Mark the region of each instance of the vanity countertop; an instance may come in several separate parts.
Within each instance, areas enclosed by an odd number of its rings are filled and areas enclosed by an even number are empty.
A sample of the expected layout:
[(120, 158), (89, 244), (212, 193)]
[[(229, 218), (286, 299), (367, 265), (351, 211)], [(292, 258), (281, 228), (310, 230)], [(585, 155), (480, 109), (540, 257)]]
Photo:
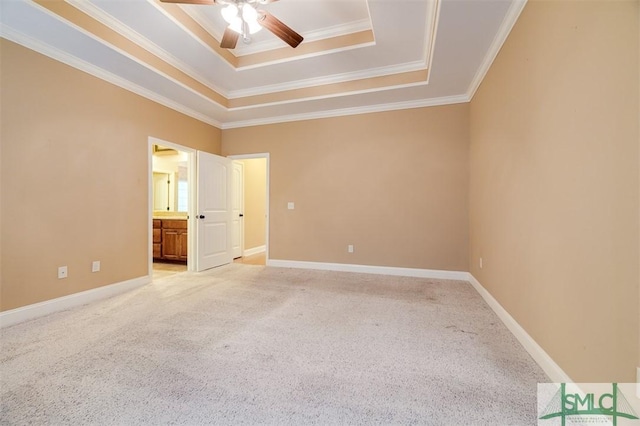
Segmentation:
[(153, 219), (160, 220), (164, 219), (165, 220), (187, 220), (187, 217), (185, 216), (172, 216), (168, 215), (164, 216), (158, 216), (154, 215), (153, 218)]

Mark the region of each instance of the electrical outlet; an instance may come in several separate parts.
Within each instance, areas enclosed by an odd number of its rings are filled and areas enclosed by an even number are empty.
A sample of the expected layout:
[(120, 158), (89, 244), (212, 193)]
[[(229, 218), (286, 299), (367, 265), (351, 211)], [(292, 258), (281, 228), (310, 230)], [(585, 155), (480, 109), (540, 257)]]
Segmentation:
[(58, 268), (58, 279), (62, 279), (67, 278), (68, 274), (68, 271), (67, 266), (62, 266)]
[(479, 259), (479, 266), (481, 270), (483, 267), (483, 259), (481, 256)]
[(289, 210), (293, 210), (295, 207), (294, 202), (288, 202), (287, 206)]
[(354, 246), (352, 245), (348, 245), (348, 253), (353, 253), (354, 251)]
[(99, 261), (93, 261), (92, 264), (92, 272), (99, 272), (101, 267), (101, 262)]

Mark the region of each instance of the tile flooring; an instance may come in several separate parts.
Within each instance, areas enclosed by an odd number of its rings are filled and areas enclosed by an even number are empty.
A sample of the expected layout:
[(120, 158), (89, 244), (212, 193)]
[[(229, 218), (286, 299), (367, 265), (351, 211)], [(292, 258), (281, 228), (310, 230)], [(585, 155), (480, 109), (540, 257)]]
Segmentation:
[(234, 260), (234, 263), (238, 263), (255, 265), (259, 265), (263, 266), (266, 265), (266, 253), (262, 252), (264, 253), (259, 253), (251, 256), (247, 256), (239, 258)]
[(174, 275), (178, 273), (187, 271), (187, 267), (186, 263), (180, 263), (158, 262), (153, 262), (153, 279), (159, 279)]

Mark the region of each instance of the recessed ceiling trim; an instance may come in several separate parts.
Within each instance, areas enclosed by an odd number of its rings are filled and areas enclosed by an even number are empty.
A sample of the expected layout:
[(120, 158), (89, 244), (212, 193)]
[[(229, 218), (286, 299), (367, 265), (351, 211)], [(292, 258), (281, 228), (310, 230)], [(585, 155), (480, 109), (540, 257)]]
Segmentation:
[(43, 42), (37, 39), (33, 38), (6, 26), (0, 25), (0, 36), (4, 38), (50, 58), (126, 90), (181, 113), (208, 124), (221, 128), (222, 123), (206, 115), (200, 113), (187, 107), (111, 73), (99, 67), (77, 58), (77, 57)]
[(141, 47), (155, 55), (177, 69), (188, 75), (223, 96), (227, 97), (225, 90), (209, 83), (207, 78), (201, 75), (195, 70), (165, 50), (131, 28), (125, 25), (101, 9), (97, 7), (90, 2), (85, 0), (65, 0), (65, 1), (106, 26), (111, 28), (124, 37), (129, 39)]
[(221, 128), (222, 130), (237, 128), (281, 123), (343, 116), (382, 112), (407, 109), (456, 104), (469, 102), (470, 100), (466, 94), (436, 98), (432, 98), (414, 101), (380, 104), (376, 105), (315, 112), (309, 113), (287, 115), (256, 119), (231, 122), (224, 123)]
[(331, 98), (394, 89), (426, 84), (428, 70), (420, 70), (410, 72), (394, 74), (330, 84), (267, 94), (242, 98), (237, 98), (229, 101), (229, 111), (275, 105), (288, 103)]
[(188, 34), (197, 41), (212, 52), (216, 54), (221, 58), (232, 68), (237, 68), (238, 64), (238, 59), (227, 49), (220, 48), (220, 41), (216, 39), (204, 28), (181, 8), (177, 4), (163, 3), (152, 0), (146, 0), (160, 11), (169, 19), (184, 30)]
[[(75, 8), (74, 0), (67, 2), (46, 2), (42, 0), (33, 0), (36, 4), (58, 19), (64, 19), (76, 28), (99, 42), (107, 45), (134, 61), (203, 97), (222, 106), (228, 111), (263, 106), (350, 95), (380, 90), (385, 90), (423, 83), (426, 79), (426, 70), (420, 70), (421, 62), (373, 70), (368, 70), (359, 78), (359, 72), (324, 78), (325, 84), (316, 78), (302, 86), (295, 87), (296, 82), (285, 84), (289, 89), (277, 90), (275, 96), (265, 96), (273, 92), (236, 98), (235, 105), (231, 105), (230, 100), (219, 94), (220, 99), (212, 99), (184, 82), (158, 69), (157, 65), (172, 66), (144, 48), (109, 26), (109, 21), (101, 22), (81, 9)], [(151, 58), (140, 58), (140, 53), (150, 54)], [(409, 82), (400, 80), (413, 73)], [(45, 3), (50, 6), (54, 3), (60, 7), (47, 7), (40, 3)], [(416, 80), (416, 70), (421, 72)], [(145, 38), (138, 34), (140, 40)], [(417, 70), (409, 69), (418, 66)], [(119, 43), (124, 40), (124, 46)]]
[(427, 77), (427, 83), (429, 82), (430, 72), (432, 68), (435, 46), (437, 35), (437, 30), (440, 16), (441, 2), (443, 0), (437, 0), (430, 4), (430, 13), (427, 14), (427, 20), (425, 28), (429, 28), (431, 30), (428, 35), (425, 45), (424, 61), (426, 66), (429, 71), (429, 75)]
[[(525, 5), (527, 0), (499, 0), (487, 2), (446, 0), (407, 0), (400, 9), (392, 0), (375, 0), (367, 4), (371, 21), (375, 27), (370, 29), (372, 44), (364, 49), (362, 44), (337, 48), (342, 53), (309, 59), (296, 48), (292, 57), (273, 58), (278, 49), (235, 57), (229, 50), (219, 48), (219, 41), (178, 5), (160, 4), (158, 0), (137, 0), (134, 13), (126, 2), (104, 4), (98, 0), (17, 0), (4, 2), (2, 9), (0, 35), (6, 38), (138, 95), (206, 123), (222, 128), (228, 128), (466, 102), (472, 98)], [(340, 23), (337, 12), (321, 22), (322, 14), (296, 18), (308, 29)], [(261, 72), (254, 63), (243, 68), (242, 62), (256, 55), (264, 55), (267, 65), (292, 61), (290, 66), (282, 64)], [(204, 7), (204, 12), (215, 25), (225, 26), (219, 16)], [(347, 14), (345, 21), (354, 22), (368, 15), (360, 8), (358, 14)], [(70, 10), (76, 19), (68, 19), (55, 12), (59, 9)], [(415, 72), (423, 77), (404, 80), (405, 74)], [(325, 0), (313, 0), (316, 8), (321, 11)], [(268, 43), (269, 37), (256, 36), (258, 43)], [(214, 91), (222, 102), (216, 102), (208, 95)], [(184, 54), (183, 44), (196, 54)], [(217, 91), (212, 85), (224, 87), (224, 91)], [(401, 33), (397, 32), (404, 24), (408, 28)], [(436, 42), (439, 55), (434, 56)], [(92, 13), (91, 8), (103, 13)]]
[(422, 60), (408, 63), (379, 68), (347, 73), (337, 74), (329, 76), (295, 81), (275, 85), (263, 86), (247, 89), (232, 91), (228, 93), (228, 100), (233, 99), (287, 91), (311, 87), (366, 79), (386, 76), (424, 70), (426, 66)]
[(231, 50), (219, 48), (219, 41), (208, 24), (204, 24), (202, 15), (197, 19), (189, 12), (178, 4), (160, 3), (151, 0), (147, 0), (153, 5), (160, 10), (177, 25), (181, 27), (196, 40), (206, 46), (213, 52), (219, 55), (229, 66), (238, 71), (246, 70), (297, 60), (335, 53), (346, 50), (371, 46), (375, 44), (374, 32), (370, 29), (317, 40), (306, 41), (297, 48), (282, 47), (282, 43), (277, 40), (279, 48), (240, 56), (235, 56)]
[(298, 60), (332, 54), (343, 51), (372, 46), (376, 45), (373, 30), (364, 30), (364, 31), (308, 42), (305, 38), (305, 42), (301, 44), (294, 50), (289, 47), (283, 47), (279, 49), (266, 51), (238, 57), (238, 61), (237, 70), (240, 71)]
[(223, 106), (227, 107), (227, 98), (179, 70), (107, 26), (70, 4), (63, 1), (31, 0), (34, 4), (57, 19), (62, 20), (69, 25), (100, 43), (108, 46), (126, 57), (176, 83), (195, 94)]

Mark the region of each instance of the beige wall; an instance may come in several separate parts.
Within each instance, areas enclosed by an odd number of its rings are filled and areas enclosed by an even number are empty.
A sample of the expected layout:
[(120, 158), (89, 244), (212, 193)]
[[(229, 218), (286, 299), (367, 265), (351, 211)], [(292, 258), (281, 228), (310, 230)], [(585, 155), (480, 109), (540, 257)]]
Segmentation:
[[(468, 104), (371, 114), (227, 130), (223, 131), (222, 146), (223, 155), (270, 152), (270, 259), (325, 262), (465, 271), (468, 265)], [(347, 244), (355, 245), (355, 254), (347, 253)], [(287, 202), (295, 202), (295, 210), (287, 210)]]
[[(638, 1), (616, 2), (529, 1), (471, 104), (470, 205), (470, 271), (564, 370), (573, 380), (587, 382), (634, 381), (638, 355), (639, 220), (638, 39)], [(479, 257), (484, 259), (484, 269), (479, 269)]]
[(267, 170), (267, 162), (266, 158), (256, 158), (240, 160), (244, 166), (244, 249), (246, 250), (261, 247), (266, 244), (266, 212)]
[[(221, 134), (219, 129), (202, 123), (10, 42), (1, 40), (1, 88), (2, 127), (1, 132), (1, 270), (0, 309), (6, 310), (146, 275), (148, 271), (148, 137), (152, 136), (183, 145), (219, 154)], [(57, 280), (57, 267), (68, 265), (69, 278)], [(102, 272), (90, 273), (92, 260), (101, 260)]]

